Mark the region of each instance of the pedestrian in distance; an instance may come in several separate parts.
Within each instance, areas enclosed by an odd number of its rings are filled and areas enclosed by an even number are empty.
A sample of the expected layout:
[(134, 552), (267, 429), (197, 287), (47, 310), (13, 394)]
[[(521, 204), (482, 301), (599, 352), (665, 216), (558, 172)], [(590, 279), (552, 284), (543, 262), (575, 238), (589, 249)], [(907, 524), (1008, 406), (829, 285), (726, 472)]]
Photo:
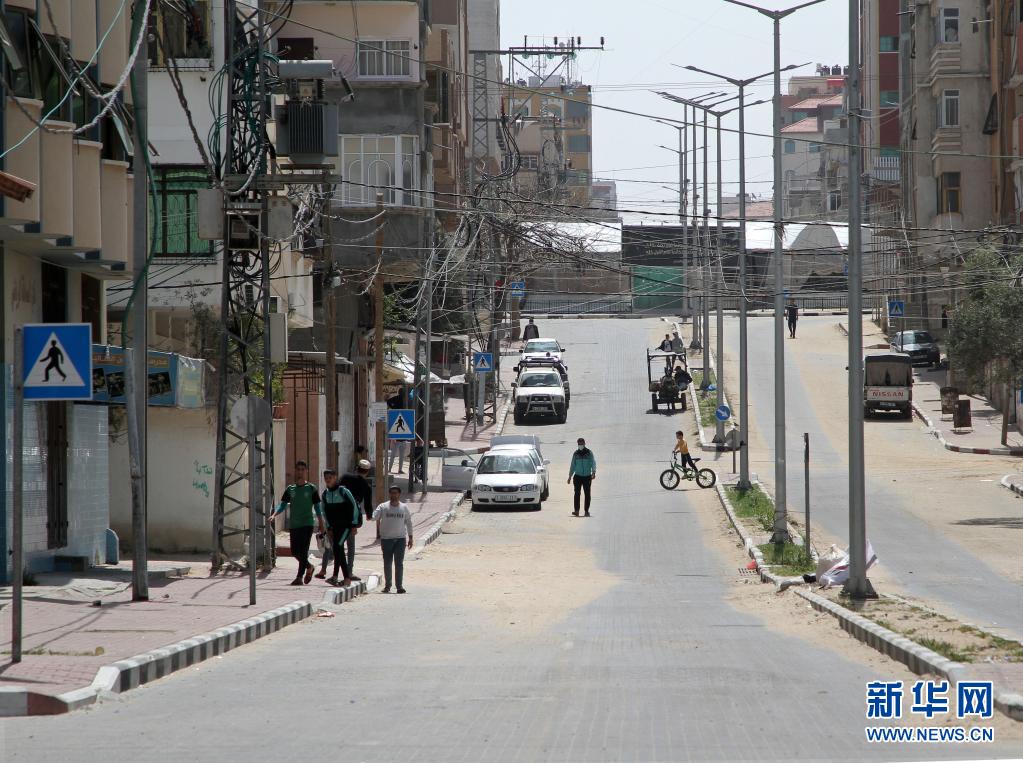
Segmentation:
[(325, 533), (325, 527), (321, 506), (321, 500), (317, 487), (306, 481), (308, 468), (305, 461), (299, 459), (295, 466), (295, 482), (286, 487), (276, 510), (271, 514), (270, 521), (272, 525), (276, 516), (282, 513), (290, 506), (289, 538), (292, 556), (298, 561), (297, 575), (291, 585), (308, 584), (312, 578), (315, 568), (308, 560), (309, 549), (315, 527), (318, 525), (320, 533)]
[(373, 513), (373, 519), (376, 520), (383, 554), (385, 582), (383, 593), (390, 593), (393, 579), (398, 594), (406, 593), (403, 583), (403, 565), (406, 548), (411, 549), (413, 545), (413, 524), (408, 506), (401, 501), (401, 488), (393, 484), (389, 489), (389, 501), (378, 505)]
[(586, 445), (584, 438), (578, 438), (577, 443), (577, 449), (573, 453), (570, 465), (568, 483), (574, 485), (574, 507), (573, 516), (579, 516), (581, 492), (585, 495), (584, 509), (586, 518), (590, 516), (591, 494), (591, 486), (596, 477), (596, 462), (595, 455)]
[[(361, 509), (355, 498), (349, 490), (338, 483), (336, 470), (328, 468), (323, 474), (326, 487), (322, 497), (322, 505), (327, 527), (326, 531), (333, 560), (333, 576), (326, 581), (330, 584), (343, 587), (352, 583), (353, 578), (349, 561), (345, 551), (345, 546), (349, 537), (353, 538), (362, 520)], [(339, 571), (344, 574), (342, 580), (338, 580)]]
[(673, 379), (679, 394), (680, 406), (682, 411), (687, 410), (686, 396), (686, 392), (689, 386), (693, 381), (692, 377), (686, 369), (682, 366), (675, 368)]
[(796, 331), (799, 309), (794, 299), (790, 299), (785, 309), (790, 338), (796, 338)]
[(527, 324), (524, 326), (522, 334), (523, 341), (527, 341), (539, 338), (539, 331), (538, 327), (534, 322), (534, 318), (529, 318)]
[(678, 331), (673, 332), (671, 349), (674, 354), (673, 361), (684, 362), (685, 358), (685, 348), (684, 341)]
[(672, 339), (670, 334), (665, 334), (665, 338), (662, 341), (659, 346), (659, 350), (663, 352), (672, 352)]
[(670, 334), (665, 334), (665, 338), (661, 342), (658, 348), (661, 352), (670, 354), (665, 359), (665, 372), (669, 374), (671, 373), (671, 369), (674, 364), (674, 356), (669, 353), (673, 353), (673, 348), (672, 339)]

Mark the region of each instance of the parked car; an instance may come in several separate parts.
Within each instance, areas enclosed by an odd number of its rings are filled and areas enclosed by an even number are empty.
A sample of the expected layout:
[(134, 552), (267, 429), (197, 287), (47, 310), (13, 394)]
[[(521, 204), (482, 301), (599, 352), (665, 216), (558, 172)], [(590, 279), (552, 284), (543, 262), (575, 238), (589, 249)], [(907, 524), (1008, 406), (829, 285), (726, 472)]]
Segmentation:
[(567, 421), (567, 396), (559, 372), (549, 368), (526, 368), (520, 372), (518, 379), (513, 383), (514, 421), (517, 425), (521, 425), (531, 416), (554, 416), (559, 424)]
[(537, 338), (524, 343), (521, 352), (520, 361), (527, 361), (534, 358), (544, 358), (548, 357), (560, 360), (565, 350), (555, 338)]
[(532, 457), (526, 452), (488, 452), (481, 457), (472, 481), (471, 490), (472, 509), (477, 510), (482, 507), (505, 506), (516, 506), (538, 510), (541, 509), (543, 476), (539, 471)]
[(541, 500), (546, 500), (549, 496), (549, 474), (548, 467), (550, 462), (543, 459), (541, 454), (532, 445), (526, 444), (511, 443), (505, 444), (496, 444), (492, 443), (488, 452), (493, 453), (524, 453), (530, 457), (542, 478)]
[(909, 355), (914, 365), (930, 365), (936, 367), (940, 364), (941, 355), (939, 346), (929, 332), (922, 330), (907, 330), (896, 333), (891, 339), (890, 346), (892, 351)]

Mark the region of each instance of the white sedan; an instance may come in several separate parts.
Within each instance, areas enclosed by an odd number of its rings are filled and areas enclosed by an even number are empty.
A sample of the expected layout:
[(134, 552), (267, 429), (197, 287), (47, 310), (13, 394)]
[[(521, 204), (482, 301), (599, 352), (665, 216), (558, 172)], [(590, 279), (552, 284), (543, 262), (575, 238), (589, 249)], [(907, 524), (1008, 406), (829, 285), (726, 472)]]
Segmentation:
[(477, 510), (484, 507), (515, 506), (539, 510), (541, 506), (541, 499), (543, 476), (539, 471), (532, 457), (526, 453), (502, 452), (488, 452), (482, 456), (473, 478), (471, 489), (472, 509)]

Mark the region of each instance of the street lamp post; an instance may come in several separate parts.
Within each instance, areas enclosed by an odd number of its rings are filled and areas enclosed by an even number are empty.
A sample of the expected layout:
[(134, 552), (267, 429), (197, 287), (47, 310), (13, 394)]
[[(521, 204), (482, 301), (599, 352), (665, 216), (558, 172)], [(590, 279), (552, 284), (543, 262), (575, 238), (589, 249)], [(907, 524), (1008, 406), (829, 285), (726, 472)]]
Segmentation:
[(849, 109), (848, 138), (848, 171), (850, 180), (848, 266), (848, 373), (849, 469), (849, 577), (842, 591), (854, 599), (875, 598), (876, 594), (866, 574), (864, 412), (861, 400), (863, 378), (862, 307), (861, 152), (861, 79), (859, 33), (859, 0), (849, 0), (849, 66), (848, 87)]
[(774, 246), (773, 272), (774, 278), (774, 346), (775, 446), (775, 510), (772, 543), (782, 543), (790, 540), (787, 524), (787, 481), (784, 342), (785, 338), (785, 295), (783, 246), (784, 226), (782, 214), (783, 199), (782, 190), (782, 118), (780, 20), (801, 9), (824, 2), (821, 0), (811, 0), (786, 10), (770, 10), (738, 0), (725, 0), (725, 2), (755, 10), (774, 21), (774, 84), (773, 133), (774, 195), (773, 208)]
[[(745, 133), (744, 100), (746, 87), (756, 81), (772, 74), (768, 72), (746, 79), (737, 79), (689, 65), (685, 69), (723, 80), (738, 88), (739, 96), (739, 241), (739, 281), (738, 286), (740, 325), (739, 415), (740, 437), (740, 473), (738, 485), (739, 490), (747, 490), (751, 485), (749, 475), (748, 438), (748, 350), (746, 278), (747, 261), (746, 242), (746, 206)], [(791, 65), (781, 70), (787, 71), (798, 67)]]

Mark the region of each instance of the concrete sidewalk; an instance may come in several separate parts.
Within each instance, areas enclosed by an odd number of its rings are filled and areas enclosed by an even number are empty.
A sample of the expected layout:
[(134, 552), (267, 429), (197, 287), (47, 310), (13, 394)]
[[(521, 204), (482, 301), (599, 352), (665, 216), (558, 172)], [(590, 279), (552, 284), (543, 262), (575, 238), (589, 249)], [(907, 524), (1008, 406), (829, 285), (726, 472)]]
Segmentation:
[(963, 431), (954, 431), (952, 416), (941, 414), (940, 388), (944, 383), (945, 371), (919, 370), (914, 375), (913, 405), (917, 414), (946, 449), (954, 452), (1009, 456), (1023, 456), (1023, 436), (1011, 426), (1008, 431), (1008, 447), (1001, 444), (1003, 416), (985, 398), (975, 395), (961, 395), (959, 399), (970, 399), (971, 405), (972, 429)]
[[(25, 586), (23, 662), (11, 664), (10, 588), (1, 589), (0, 648), (6, 656), (0, 666), (0, 715), (47, 714), (65, 712), (80, 705), (68, 698), (85, 695), (90, 703), (96, 696), (87, 689), (105, 675), (124, 690), (203, 660), (310, 616), (320, 603), (340, 603), (366, 591), (366, 582), (381, 569), (381, 551), (371, 522), (358, 534), (355, 567), (364, 582), (349, 589), (337, 589), (315, 578), (308, 586), (290, 586), (295, 574), (295, 560), (282, 556), (274, 570), (257, 576), (257, 605), (248, 605), (248, 574), (229, 571), (211, 575), (208, 559), (199, 557), (171, 562), (150, 562), (150, 601), (131, 602), (130, 572), (126, 565), (94, 569), (83, 573), (38, 575), (39, 586)], [(409, 500), (418, 547), (435, 538), (460, 494), (432, 493)], [(141, 681), (137, 677), (118, 679), (115, 673), (157, 649), (172, 658)], [(210, 634), (226, 633), (227, 644), (204, 648)], [(205, 645), (200, 656), (182, 654), (198, 644)]]

